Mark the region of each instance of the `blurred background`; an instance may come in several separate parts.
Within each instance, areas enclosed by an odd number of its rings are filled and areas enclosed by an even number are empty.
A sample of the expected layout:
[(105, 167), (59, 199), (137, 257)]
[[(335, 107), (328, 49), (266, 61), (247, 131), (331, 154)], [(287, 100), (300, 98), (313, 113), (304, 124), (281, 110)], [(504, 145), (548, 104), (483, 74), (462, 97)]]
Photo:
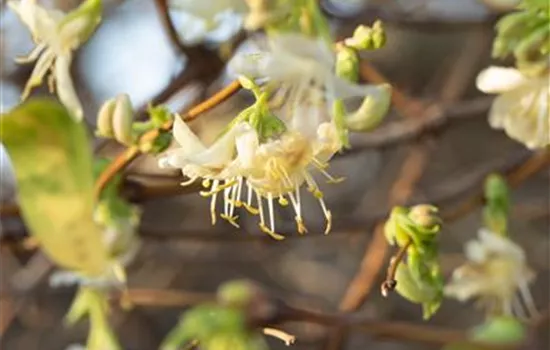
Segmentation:
[[(179, 187), (180, 174), (158, 170), (154, 157), (141, 158), (129, 168), (122, 193), (144, 209), (139, 231), (143, 247), (129, 268), (129, 288), (212, 292), (225, 280), (248, 277), (286, 300), (315, 310), (336, 311), (356, 273), (373, 274), (375, 284), (366, 301), (355, 306), (363, 313), (377, 319), (405, 321), (464, 329), (483, 321), (483, 313), (447, 298), (439, 312), (428, 322), (422, 321), (420, 308), (393, 294), (385, 300), (378, 291), (392, 251), (390, 247), (379, 273), (377, 266), (362, 262), (369, 247), (383, 257), (385, 247), (373, 239), (376, 225), (396, 203), (433, 203), (450, 212), (479, 192), (485, 176), (492, 171), (512, 171), (530, 156), (530, 151), (488, 126), (486, 115), (491, 102), (475, 90), (475, 77), (480, 70), (489, 65), (493, 26), (504, 1), (459, 0), (375, 0), (362, 2), (348, 1), (346, 7), (330, 1), (322, 2), (338, 37), (349, 36), (357, 24), (371, 24), (375, 18), (383, 19), (387, 32), (387, 46), (374, 53), (364, 55), (363, 79), (377, 80), (373, 67), (402, 92), (386, 123), (397, 123), (410, 119), (419, 126), (435, 114), (451, 114), (462, 106), (459, 118), (440, 118), (422, 133), (384, 143), (382, 131), (352, 136), (353, 149), (338, 155), (331, 163), (331, 174), (347, 177), (340, 185), (321, 185), (334, 218), (333, 231), (323, 236), (324, 218), (313, 197), (303, 196), (309, 233), (299, 237), (294, 231), (293, 213), (282, 208), (277, 212), (278, 225), (289, 238), (278, 243), (256, 229), (256, 219), (242, 214), (240, 231), (222, 221), (211, 227), (208, 200)], [(71, 69), (85, 108), (86, 121), (92, 128), (101, 102), (125, 91), (137, 108), (151, 101), (165, 102), (174, 111), (181, 111), (229, 81), (214, 50), (206, 49), (181, 50), (169, 37), (155, 2), (146, 0), (104, 1), (106, 8), (102, 25), (78, 53)], [(0, 198), (5, 209), (0, 220), (2, 239), (1, 270), (0, 328), (2, 349), (56, 350), (85, 341), (87, 328), (84, 323), (66, 329), (61, 321), (76, 291), (72, 288), (51, 289), (46, 280), (53, 267), (41, 253), (31, 249), (13, 248), (8, 243), (26, 234), (24, 224), (13, 211), (14, 186), (9, 163), (2, 148)], [(549, 170), (545, 169), (513, 189), (512, 236), (526, 251), (529, 263), (537, 272), (537, 280), (531, 289), (540, 310), (549, 307)], [(0, 107), (3, 113), (15, 106), (33, 65), (16, 66), (13, 59), (30, 51), (33, 43), (27, 31), (2, 0), (0, 52), (1, 56)], [(112, 322), (125, 349), (142, 350), (155, 349), (177, 320), (184, 307), (149, 307), (137, 307), (128, 312), (114, 309)], [(441, 236), (441, 258), (446, 277), (462, 262), (463, 243), (476, 236), (481, 220), (479, 207), (447, 221)], [(208, 141), (251, 99), (243, 92), (192, 123), (193, 128)], [(377, 339), (358, 332), (348, 335), (337, 349), (430, 349), (428, 345)], [(293, 349), (325, 349), (330, 331), (315, 325), (287, 324), (281, 327), (299, 338)], [(117, 146), (95, 140), (96, 153), (108, 156), (118, 152)], [(68, 10), (80, 2), (75, 0), (50, 0), (49, 5)], [(277, 340), (268, 340), (275, 350), (285, 348)], [(536, 348), (545, 349), (543, 337)]]

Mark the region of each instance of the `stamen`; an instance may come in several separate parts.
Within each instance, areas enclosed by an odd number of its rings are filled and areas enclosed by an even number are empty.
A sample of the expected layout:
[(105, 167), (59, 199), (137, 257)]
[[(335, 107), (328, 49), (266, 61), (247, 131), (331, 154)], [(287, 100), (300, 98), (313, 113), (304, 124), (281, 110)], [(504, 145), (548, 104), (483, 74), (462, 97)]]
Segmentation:
[(218, 188), (214, 191), (215, 190), (207, 191), (200, 191), (199, 194), (204, 197), (208, 197), (213, 195), (219, 192), (235, 185), (237, 181), (233, 180), (226, 180), (224, 184), (218, 186)]
[(332, 217), (331, 212), (327, 209), (324, 201), (321, 196), (321, 198), (318, 198), (319, 201), (321, 205), (321, 207), (325, 216), (327, 224), (324, 233), (327, 234), (330, 232), (332, 224)]
[(280, 205), (284, 207), (288, 206), (289, 203), (286, 199), (282, 193), (279, 197), (278, 201), (279, 205)]
[(206, 188), (210, 187), (210, 179), (207, 178), (202, 181), (202, 185), (205, 189)]
[(237, 228), (240, 228), (239, 223), (238, 225), (237, 221), (239, 217), (240, 216), (230, 216), (225, 214), (221, 214), (220, 217), (224, 219), (228, 222), (233, 226)]
[(322, 169), (327, 169), (329, 166), (330, 165), (326, 162), (323, 163), (317, 159), (318, 158), (312, 157), (312, 162), (315, 166), (316, 167), (321, 170)]
[(527, 317), (524, 311), (523, 307), (521, 303), (520, 298), (518, 295), (515, 295), (512, 302), (513, 302), (512, 307), (512, 308), (514, 312), (517, 316), (518, 318), (527, 319)]
[(217, 189), (219, 184), (219, 180), (214, 180), (212, 186), (212, 190), (214, 193), (211, 198), (210, 208), (212, 225), (215, 225), (216, 221), (216, 205), (217, 193)]
[(271, 229), (274, 233), (275, 229), (274, 212), (273, 205), (273, 196), (271, 192), (269, 193), (268, 194), (268, 206), (269, 208), (270, 222)]
[(297, 215), (293, 218), (296, 222), (296, 226), (298, 230), (298, 233), (302, 234), (307, 233), (307, 229), (302, 218), (300, 203), (300, 187), (296, 186), (296, 194), (298, 198), (297, 200), (291, 192), (288, 193), (288, 196), (296, 214)]
[(199, 177), (192, 177), (190, 178), (186, 181), (180, 183), (180, 185), (185, 187), (186, 186), (190, 185), (195, 182), (198, 178)]
[(341, 182), (345, 180), (345, 177), (340, 177), (336, 178), (331, 175), (325, 170), (328, 166), (328, 163), (322, 163), (315, 158), (314, 159), (313, 157), (312, 162), (316, 167), (319, 171), (322, 174), (328, 179), (328, 183), (336, 184)]
[(284, 240), (285, 238), (284, 236), (273, 231), (266, 227), (265, 224), (259, 224), (259, 226), (262, 231), (263, 232), (268, 234), (273, 238), (277, 240)]
[(303, 171), (302, 173), (308, 187), (307, 190), (313, 193), (316, 191), (318, 191), (318, 186), (314, 179), (312, 177), (307, 171)]
[(237, 192), (239, 187), (238, 183), (237, 185), (230, 188), (230, 195), (231, 197), (229, 201), (229, 214), (232, 218), (233, 216), (235, 207), (235, 203), (237, 200)]
[(225, 216), (229, 216), (229, 205), (230, 207), (229, 199), (229, 195), (232, 189), (232, 187), (227, 187), (229, 188), (225, 188), (223, 193), (224, 203), (224, 214)]
[(536, 316), (539, 314), (536, 308), (535, 303), (531, 294), (529, 290), (528, 286), (526, 282), (520, 282), (519, 285), (520, 294), (523, 299), (528, 311), (530, 317)]

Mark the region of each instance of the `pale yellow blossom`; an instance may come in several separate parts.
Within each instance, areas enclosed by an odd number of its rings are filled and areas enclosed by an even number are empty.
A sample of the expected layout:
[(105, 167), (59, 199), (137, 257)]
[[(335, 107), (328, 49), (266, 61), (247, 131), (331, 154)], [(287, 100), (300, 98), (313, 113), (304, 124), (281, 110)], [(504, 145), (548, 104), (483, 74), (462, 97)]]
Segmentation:
[(524, 144), (530, 149), (543, 148), (550, 145), (550, 109), (549, 105), (550, 95), (550, 74), (546, 73), (538, 77), (527, 77), (514, 68), (490, 67), (480, 73), (477, 79), (477, 88), (486, 93), (500, 94), (495, 99), (489, 114), (489, 122), (492, 128), (504, 129), (508, 136)]

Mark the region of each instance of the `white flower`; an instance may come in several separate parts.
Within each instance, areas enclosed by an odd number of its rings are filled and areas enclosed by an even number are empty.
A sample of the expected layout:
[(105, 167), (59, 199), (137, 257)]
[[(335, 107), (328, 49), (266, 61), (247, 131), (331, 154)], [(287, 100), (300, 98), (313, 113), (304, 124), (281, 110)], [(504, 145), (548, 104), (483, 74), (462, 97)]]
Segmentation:
[[(319, 171), (331, 182), (336, 183), (342, 180), (334, 178), (325, 170), (328, 166), (328, 160), (342, 147), (334, 125), (330, 123), (323, 123), (319, 125), (313, 124), (309, 126), (317, 133), (308, 137), (304, 129), (290, 128), (278, 138), (260, 144), (257, 137), (250, 137), (241, 145), (239, 139), (238, 144), (240, 166), (246, 179), (248, 194), (246, 207), (251, 209), (251, 192), (255, 194), (260, 220), (260, 229), (278, 240), (285, 237), (276, 232), (273, 203), (275, 199), (283, 206), (288, 205), (287, 196), (295, 213), (295, 219), (299, 233), (305, 233), (307, 230), (304, 224), (301, 212), (300, 188), (305, 182), (309, 191), (318, 199), (327, 223), (325, 233), (330, 232), (332, 216), (324, 201), (322, 192), (311, 174), (313, 170)], [(267, 200), (269, 228), (266, 224), (263, 201)], [(237, 187), (231, 194), (235, 195), (238, 201), (240, 197), (240, 179)]]
[[(176, 116), (173, 132), (174, 137), (181, 148), (168, 151), (159, 161), (159, 166), (179, 168), (190, 180), (181, 185), (186, 185), (202, 178), (204, 187), (209, 187), (208, 191), (200, 192), (203, 196), (211, 198), (211, 206), (212, 224), (216, 221), (216, 202), (220, 192), (223, 199), (223, 212), (220, 216), (238, 228), (235, 208), (243, 207), (253, 214), (260, 215), (260, 229), (277, 239), (284, 239), (282, 235), (276, 233), (273, 202), (276, 198), (281, 205), (288, 205), (288, 197), (295, 212), (299, 233), (306, 232), (301, 213), (300, 187), (303, 183), (307, 183), (309, 190), (318, 198), (327, 221), (327, 233), (330, 228), (331, 216), (322, 198), (322, 193), (311, 175), (312, 170), (317, 169), (331, 181), (338, 182), (326, 172), (327, 162), (341, 147), (335, 128), (331, 123), (304, 125), (294, 125), (279, 136), (261, 143), (256, 130), (246, 122), (239, 123), (228, 129), (212, 146), (206, 147), (182, 120)], [(315, 132), (312, 138), (301, 132), (309, 125)], [(267, 200), (267, 211), (263, 206)], [(268, 218), (270, 226), (266, 224)]]
[(490, 67), (480, 73), (477, 78), (477, 88), (483, 92), (500, 94), (494, 102), (489, 115), (489, 122), (491, 127), (504, 130), (511, 138), (523, 143), (530, 149), (547, 147), (550, 143), (550, 109), (549, 105), (550, 95), (549, 83), (550, 75), (546, 73), (539, 77), (526, 77), (514, 68)]
[(527, 285), (534, 280), (534, 274), (527, 265), (524, 251), (517, 245), (509, 239), (485, 229), (481, 229), (478, 234), (478, 240), (472, 240), (465, 245), (465, 252), (468, 262), (454, 271), (451, 282), (445, 288), (445, 295), (464, 301), (477, 297), (481, 303), (491, 311), (510, 315), (514, 313), (524, 317), (525, 313), (521, 302), (522, 297), (528, 312), (532, 315), (536, 314), (534, 303)]
[(93, 32), (101, 20), (101, 0), (87, 0), (75, 10), (67, 14), (57, 10), (48, 10), (38, 5), (35, 0), (22, 0), (20, 1), (12, 1), (8, 3), (12, 10), (17, 13), (21, 20), (28, 28), (36, 45), (28, 56), (18, 59), (18, 63), (25, 63), (37, 61), (31, 76), (22, 94), (22, 100), (26, 99), (33, 88), (41, 85), (45, 76), (51, 71), (48, 81), (50, 92), (56, 90), (59, 98), (64, 105), (72, 112), (74, 117), (78, 120), (82, 119), (83, 115), (82, 107), (74, 88), (70, 75), (70, 67), (73, 51), (79, 47)]
[(386, 99), (388, 92), (388, 86), (364, 85), (355, 84), (344, 80), (336, 76), (335, 71), (336, 55), (323, 39), (316, 39), (298, 34), (277, 34), (258, 42), (261, 48), (258, 53), (237, 55), (229, 62), (229, 68), (232, 72), (265, 82), (268, 88), (276, 89), (281, 102), (281, 107), (277, 114), (286, 123), (295, 118), (317, 118), (318, 124), (331, 120), (333, 105), (337, 99), (363, 98)]
[(192, 45), (205, 41), (215, 43), (222, 43), (228, 40), (232, 37), (240, 30), (243, 25), (243, 17), (246, 10), (245, 0), (173, 0), (170, 3), (170, 9), (174, 18), (181, 39), (185, 44)]

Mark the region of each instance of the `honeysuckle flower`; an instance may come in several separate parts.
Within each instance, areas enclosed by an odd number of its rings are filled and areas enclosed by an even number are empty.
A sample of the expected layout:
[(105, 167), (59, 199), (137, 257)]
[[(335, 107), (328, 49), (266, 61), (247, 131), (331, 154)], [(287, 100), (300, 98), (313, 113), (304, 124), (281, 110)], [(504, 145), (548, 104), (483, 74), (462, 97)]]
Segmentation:
[[(331, 215), (322, 198), (322, 193), (311, 175), (312, 170), (317, 169), (331, 181), (339, 182), (326, 172), (327, 162), (341, 147), (334, 124), (329, 123), (313, 124), (297, 123), (281, 134), (263, 141), (260, 133), (249, 122), (239, 122), (232, 126), (213, 145), (205, 146), (183, 121), (176, 117), (173, 130), (174, 138), (181, 148), (170, 150), (159, 160), (159, 167), (179, 168), (189, 180), (181, 185), (187, 185), (201, 178), (203, 186), (209, 188), (200, 194), (211, 199), (212, 224), (216, 223), (216, 202), (220, 192), (223, 199), (223, 212), (220, 216), (238, 228), (235, 208), (243, 207), (253, 214), (260, 215), (260, 229), (278, 240), (285, 237), (276, 233), (273, 201), (276, 200), (284, 206), (289, 204), (288, 198), (295, 212), (299, 233), (306, 231), (301, 212), (300, 188), (303, 183), (307, 183), (309, 189), (318, 199), (327, 221), (327, 233), (330, 229)], [(314, 132), (304, 132), (312, 127)]]
[[(299, 34), (278, 34), (259, 41), (259, 53), (245, 54), (236, 55), (229, 63), (229, 69), (234, 73), (257, 79), (265, 84), (267, 89), (277, 90), (277, 95), (281, 102), (281, 108), (275, 112), (285, 123), (295, 118), (317, 119), (317, 126), (322, 122), (328, 122), (334, 117), (333, 108), (335, 102), (340, 99), (345, 100), (359, 97), (386, 100), (388, 92), (388, 86), (366, 85), (355, 84), (339, 78), (335, 73), (336, 55), (324, 40), (312, 38)], [(355, 111), (351, 111), (349, 115), (354, 115)]]
[(244, 0), (211, 0), (207, 1), (187, 0), (170, 0), (170, 9), (175, 17), (180, 37), (185, 44), (191, 45), (199, 43), (204, 41), (214, 43), (222, 43), (228, 40), (232, 37), (242, 28), (246, 9), (246, 4)]
[[(259, 228), (276, 239), (284, 239), (282, 235), (276, 232), (273, 201), (277, 200), (280, 205), (285, 206), (290, 203), (295, 213), (295, 219), (299, 233), (308, 232), (302, 219), (300, 187), (305, 183), (308, 189), (319, 202), (327, 223), (325, 233), (329, 232), (331, 228), (332, 216), (323, 199), (323, 194), (312, 175), (312, 171), (318, 171), (326, 177), (329, 182), (336, 183), (342, 180), (333, 177), (326, 171), (329, 159), (342, 147), (335, 126), (330, 123), (322, 123), (318, 126), (312, 125), (315, 135), (309, 135), (298, 128), (290, 128), (279, 137), (262, 143), (252, 134), (245, 140), (239, 140), (240, 148), (238, 158), (245, 178), (248, 191), (247, 204), (245, 208), (251, 209), (251, 191), (255, 194), (260, 220)], [(233, 199), (239, 207), (241, 179), (229, 195), (237, 196)], [(264, 198), (267, 202), (267, 216), (264, 212)]]
[(489, 114), (489, 122), (492, 128), (504, 129), (508, 136), (524, 144), (531, 149), (547, 147), (550, 143), (550, 90), (548, 82), (550, 78), (550, 74), (546, 73), (538, 77), (527, 77), (517, 70), (512, 68), (496, 67), (489, 67), (479, 74), (476, 82), (478, 89), (486, 93), (499, 94), (494, 101)]
[(454, 271), (452, 279), (444, 291), (447, 296), (455, 298), (461, 301), (465, 301), (475, 297), (492, 313), (502, 313), (508, 315), (524, 316), (526, 314), (522, 305), (521, 298), (525, 304), (528, 313), (532, 315), (536, 314), (536, 309), (531, 295), (528, 286), (534, 279), (534, 273), (527, 265), (524, 251), (517, 245), (507, 238), (482, 228), (478, 234), (478, 240), (472, 240), (465, 245), (465, 252), (468, 262)]
[(167, 152), (159, 160), (159, 166), (162, 168), (180, 168), (185, 176), (190, 180), (183, 185), (189, 184), (200, 178), (207, 180), (220, 180), (227, 179), (239, 171), (234, 163), (236, 142), (237, 137), (252, 131), (246, 123), (239, 123), (228, 130), (211, 145), (205, 146), (178, 114), (175, 116), (173, 130), (173, 135), (176, 142), (180, 147)]
[(50, 92), (56, 91), (60, 100), (72, 113), (77, 120), (81, 120), (83, 116), (82, 106), (76, 93), (70, 75), (70, 68), (73, 52), (92, 35), (100, 21), (102, 7), (101, 0), (86, 0), (76, 9), (66, 14), (61, 11), (47, 9), (37, 4), (35, 0), (24, 0), (18, 1), (12, 0), (7, 3), (13, 11), (17, 13), (21, 20), (28, 28), (36, 45), (27, 57), (17, 59), (17, 63), (37, 62), (21, 96), (22, 100), (27, 98), (32, 89), (42, 84), (43, 79), (49, 72), (48, 81)]

